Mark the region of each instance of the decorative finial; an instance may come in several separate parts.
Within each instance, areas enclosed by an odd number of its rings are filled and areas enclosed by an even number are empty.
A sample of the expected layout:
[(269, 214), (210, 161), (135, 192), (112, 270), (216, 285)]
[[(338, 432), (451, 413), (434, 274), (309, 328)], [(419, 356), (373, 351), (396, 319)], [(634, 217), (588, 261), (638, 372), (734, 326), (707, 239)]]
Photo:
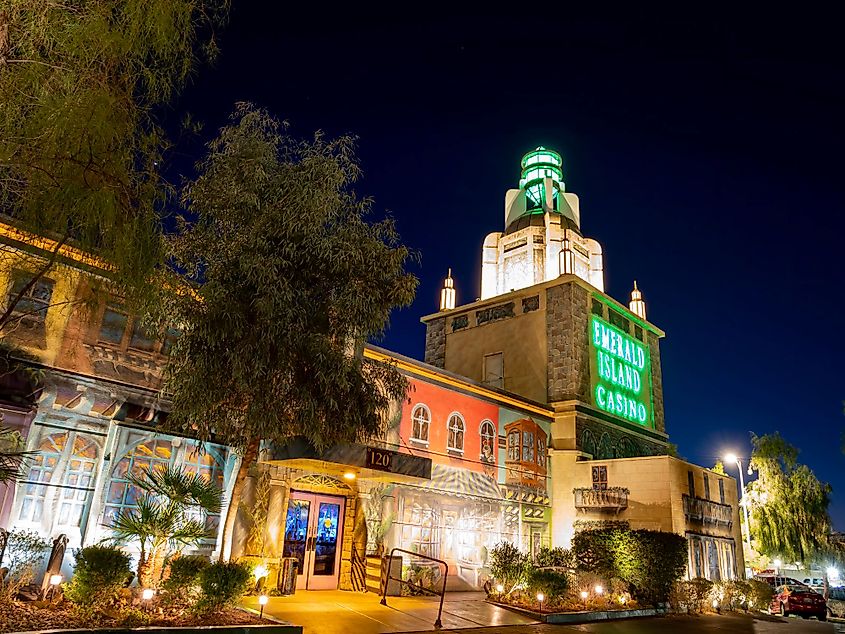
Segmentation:
[(642, 297), (642, 293), (638, 288), (636, 280), (634, 280), (633, 289), (631, 293), (631, 300), (629, 304), (629, 307), (632, 312), (644, 320), (646, 319), (646, 307), (645, 302)]
[(454, 309), (456, 304), (456, 293), (454, 287), (454, 282), (451, 275), (451, 268), (449, 268), (440, 296), (440, 309), (441, 311)]

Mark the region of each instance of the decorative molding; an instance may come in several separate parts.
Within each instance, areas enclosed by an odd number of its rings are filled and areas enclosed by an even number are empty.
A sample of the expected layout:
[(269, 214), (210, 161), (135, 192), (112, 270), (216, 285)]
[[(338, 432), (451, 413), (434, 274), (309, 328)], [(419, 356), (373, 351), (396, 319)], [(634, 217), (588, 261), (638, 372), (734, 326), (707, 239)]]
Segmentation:
[(525, 313), (535, 311), (540, 308), (540, 299), (538, 294), (534, 296), (528, 297), (522, 299), (522, 312)]
[(451, 324), (452, 328), (452, 332), (462, 329), (467, 328), (469, 324), (468, 321), (468, 314), (460, 315), (453, 318)]
[(352, 491), (349, 486), (341, 481), (323, 474), (307, 474), (300, 477), (293, 482), (292, 485), (295, 489), (297, 485), (302, 486), (326, 488), (342, 491)]
[(495, 306), (476, 311), (476, 322), (479, 326), (489, 322), (495, 321), (508, 318), (515, 316), (514, 311), (515, 302), (508, 302), (508, 303)]

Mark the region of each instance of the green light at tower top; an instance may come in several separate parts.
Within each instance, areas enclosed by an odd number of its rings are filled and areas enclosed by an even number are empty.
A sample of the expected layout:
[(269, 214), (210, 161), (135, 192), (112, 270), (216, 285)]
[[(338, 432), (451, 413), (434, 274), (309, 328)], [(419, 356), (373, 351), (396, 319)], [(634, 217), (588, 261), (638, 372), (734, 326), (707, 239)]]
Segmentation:
[(541, 206), (544, 199), (543, 192), (543, 180), (547, 177), (551, 178), (555, 184), (554, 196), (557, 197), (558, 191), (564, 191), (562, 167), (562, 156), (557, 152), (541, 146), (523, 155), (521, 162), (522, 169), (520, 187), (524, 188), (529, 199), (537, 206)]

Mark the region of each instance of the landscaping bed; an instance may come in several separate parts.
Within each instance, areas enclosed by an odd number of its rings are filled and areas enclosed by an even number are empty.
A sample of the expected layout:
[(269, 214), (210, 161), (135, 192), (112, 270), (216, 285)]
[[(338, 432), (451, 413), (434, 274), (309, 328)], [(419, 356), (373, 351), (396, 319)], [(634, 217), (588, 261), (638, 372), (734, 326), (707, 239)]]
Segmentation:
[[(132, 625), (124, 619), (119, 620), (102, 613), (87, 614), (78, 610), (68, 602), (43, 607), (39, 602), (24, 603), (15, 601), (9, 602), (0, 602), (0, 633), (58, 629), (126, 629)], [(149, 613), (149, 620), (135, 625), (174, 627), (244, 625), (272, 625), (274, 622), (235, 608), (229, 608), (207, 615), (199, 615), (188, 612), (168, 614)]]
[(665, 615), (668, 611), (664, 608), (643, 608), (621, 609), (593, 610), (560, 611), (539, 610), (520, 607), (507, 603), (502, 603), (489, 598), (488, 603), (522, 614), (529, 616), (535, 620), (552, 624), (583, 623), (606, 620), (614, 620), (658, 616)]

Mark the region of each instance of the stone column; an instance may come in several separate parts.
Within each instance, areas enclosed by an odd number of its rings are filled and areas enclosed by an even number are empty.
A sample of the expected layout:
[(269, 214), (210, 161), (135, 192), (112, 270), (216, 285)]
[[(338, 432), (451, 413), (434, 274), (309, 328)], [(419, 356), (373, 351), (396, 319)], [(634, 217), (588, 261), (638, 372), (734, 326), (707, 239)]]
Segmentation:
[(431, 320), (426, 325), (425, 363), (441, 368), (445, 368), (446, 328), (446, 318), (444, 317)]

